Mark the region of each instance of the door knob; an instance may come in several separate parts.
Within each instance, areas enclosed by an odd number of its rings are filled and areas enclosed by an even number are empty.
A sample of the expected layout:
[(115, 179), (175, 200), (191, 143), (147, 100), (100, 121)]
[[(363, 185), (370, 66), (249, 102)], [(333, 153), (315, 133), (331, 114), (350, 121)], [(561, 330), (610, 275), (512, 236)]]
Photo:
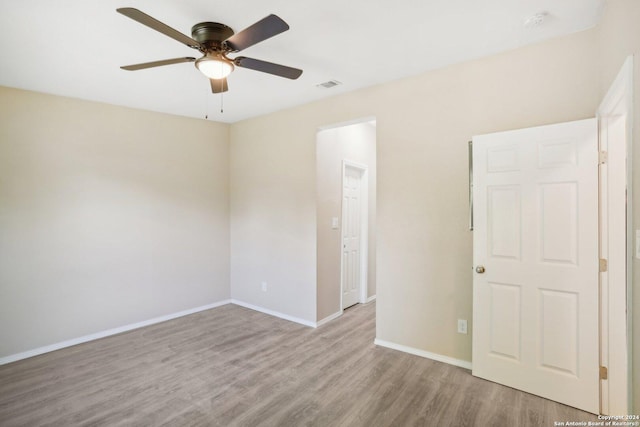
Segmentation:
[(485, 271), (485, 267), (481, 265), (480, 265), (475, 268), (476, 273), (483, 274)]

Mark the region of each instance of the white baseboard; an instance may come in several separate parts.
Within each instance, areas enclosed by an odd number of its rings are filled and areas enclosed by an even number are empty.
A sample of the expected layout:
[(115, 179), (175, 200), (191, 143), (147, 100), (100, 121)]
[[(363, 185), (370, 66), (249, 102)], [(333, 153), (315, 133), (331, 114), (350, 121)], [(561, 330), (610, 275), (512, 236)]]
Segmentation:
[(366, 301), (366, 303), (369, 303), (375, 300), (376, 300), (376, 295), (373, 295), (369, 297)]
[(340, 311), (328, 316), (317, 322), (316, 323), (316, 327), (318, 327), (331, 321), (339, 317), (343, 314), (343, 310), (340, 310)]
[(34, 349), (0, 358), (0, 365), (2, 365), (68, 347), (136, 329), (154, 324), (159, 323), (225, 305), (231, 303), (231, 299), (218, 302), (166, 315), (143, 321), (99, 332), (68, 340)]
[(240, 300), (232, 299), (230, 302), (237, 305), (260, 312), (277, 317), (290, 321), (314, 328), (318, 325), (314, 322), (292, 316), (258, 306), (241, 301)]
[(472, 362), (461, 360), (438, 354), (391, 342), (382, 340), (376, 338), (373, 344), (380, 346), (404, 352), (426, 358), (460, 367), (471, 370), (472, 368)]

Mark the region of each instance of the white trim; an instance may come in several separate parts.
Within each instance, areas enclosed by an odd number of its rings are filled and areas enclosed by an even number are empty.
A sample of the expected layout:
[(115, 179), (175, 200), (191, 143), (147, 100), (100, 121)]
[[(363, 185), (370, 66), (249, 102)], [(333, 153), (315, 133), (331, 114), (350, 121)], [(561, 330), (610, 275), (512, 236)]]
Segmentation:
[(324, 125), (318, 127), (318, 131), (322, 131), (327, 130), (354, 125), (363, 123), (374, 122), (377, 120), (375, 116), (367, 116), (369, 117), (364, 117), (346, 121)]
[(342, 295), (343, 297), (343, 263), (342, 248), (344, 241), (344, 207), (342, 203), (344, 200), (344, 185), (346, 172), (347, 168), (358, 169), (361, 173), (361, 183), (360, 192), (361, 190), (360, 204), (361, 208), (360, 243), (360, 266), (359, 303), (366, 303), (367, 299), (368, 281), (368, 244), (369, 192), (369, 175), (368, 166), (363, 164), (344, 159), (343, 158), (342, 167), (341, 215), (342, 221), (340, 244), (341, 263), (340, 264), (340, 308), (344, 310)]
[(327, 323), (339, 317), (343, 314), (343, 310), (340, 310), (340, 311), (328, 316), (321, 320), (317, 322), (316, 321), (315, 327), (318, 327)]
[[(327, 323), (339, 317), (343, 314), (344, 310), (340, 310), (340, 311), (326, 317), (316, 322), (315, 327), (318, 327)], [(366, 300), (365, 304), (367, 304), (376, 300), (376, 295), (373, 295)]]
[(414, 355), (441, 362), (467, 369), (471, 370), (472, 366), (471, 362), (453, 358), (451, 357), (438, 354), (391, 342), (376, 338), (373, 344), (380, 346), (400, 351)]
[(83, 343), (107, 337), (147, 326), (163, 322), (185, 316), (214, 308), (231, 303), (231, 299), (218, 302), (166, 315), (135, 323), (79, 337), (11, 355), (0, 358), (0, 365), (1, 365), (28, 358)]
[(275, 311), (258, 306), (235, 299), (231, 299), (230, 303), (240, 306), (256, 311), (273, 316), (297, 323), (314, 328), (316, 327), (316, 322), (314, 322), (299, 318)]
[[(600, 178), (601, 182), (601, 257), (609, 260), (609, 271), (601, 274), (601, 334), (600, 353), (601, 365), (608, 367), (609, 375), (608, 380), (601, 380), (601, 414), (622, 414), (629, 413), (632, 406), (632, 381), (629, 363), (632, 359), (632, 331), (631, 327), (632, 311), (632, 270), (635, 238), (633, 230), (631, 174), (632, 168), (633, 78), (633, 56), (629, 56), (601, 103), (597, 111), (601, 149), (609, 153), (607, 164), (601, 166)], [(610, 135), (610, 124), (619, 123), (619, 120), (626, 120), (624, 134)], [(625, 229), (618, 228), (619, 224), (624, 222), (626, 217)]]

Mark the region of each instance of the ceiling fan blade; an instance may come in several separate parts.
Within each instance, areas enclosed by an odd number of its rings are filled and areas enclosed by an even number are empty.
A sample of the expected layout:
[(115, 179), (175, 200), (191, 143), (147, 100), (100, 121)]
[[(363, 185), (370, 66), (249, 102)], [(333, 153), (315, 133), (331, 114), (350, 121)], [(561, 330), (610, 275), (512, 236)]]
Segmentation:
[(224, 78), (220, 79), (210, 79), (210, 81), (212, 93), (220, 93), (228, 91), (228, 87), (227, 78)]
[(187, 57), (178, 58), (156, 61), (125, 66), (119, 67), (124, 70), (132, 71), (161, 66), (170, 65), (179, 63), (190, 62), (194, 62), (197, 58)]
[(237, 66), (271, 74), (291, 79), (297, 79), (303, 72), (302, 70), (269, 62), (246, 57), (237, 57), (234, 61)]
[(227, 39), (224, 43), (234, 52), (240, 51), (274, 36), (288, 30), (289, 28), (288, 24), (276, 15), (271, 14), (236, 34)]
[(117, 11), (122, 14), (165, 35), (174, 39), (192, 48), (197, 49), (201, 47), (200, 43), (174, 29), (137, 9), (133, 8), (118, 8)]

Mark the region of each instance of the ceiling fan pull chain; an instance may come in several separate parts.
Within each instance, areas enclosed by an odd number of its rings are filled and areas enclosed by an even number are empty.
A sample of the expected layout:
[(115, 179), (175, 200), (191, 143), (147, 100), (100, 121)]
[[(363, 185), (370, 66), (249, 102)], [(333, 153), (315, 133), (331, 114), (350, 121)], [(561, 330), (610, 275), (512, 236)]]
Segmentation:
[(220, 97), (221, 103), (221, 108), (220, 112), (222, 113), (224, 112), (223, 109), (224, 105), (223, 100), (224, 96), (224, 92), (221, 92), (221, 99)]
[(204, 97), (205, 103), (205, 120), (208, 120), (208, 115), (210, 108), (209, 97), (208, 95)]

